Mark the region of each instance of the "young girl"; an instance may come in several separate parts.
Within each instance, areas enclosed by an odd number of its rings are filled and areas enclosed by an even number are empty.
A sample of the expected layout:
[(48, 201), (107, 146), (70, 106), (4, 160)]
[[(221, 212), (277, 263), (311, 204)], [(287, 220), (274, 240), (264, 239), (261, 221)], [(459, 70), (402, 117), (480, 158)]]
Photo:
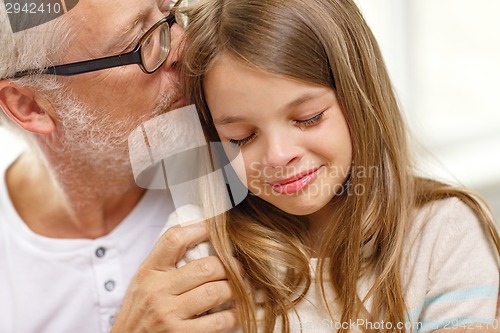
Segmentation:
[[(244, 331), (285, 332), (359, 331), (378, 332), (423, 332), (464, 325), (491, 323), (495, 313), (499, 279), (497, 258), (499, 238), (491, 217), (484, 204), (470, 192), (415, 175), (408, 146), (406, 129), (377, 43), (355, 4), (349, 0), (207, 0), (191, 10), (184, 69), (185, 87), (189, 97), (197, 106), (210, 141), (220, 141), (241, 149), (245, 166), (236, 170), (247, 179), (246, 185), (252, 194), (240, 205), (214, 220), (211, 239), (229, 274)], [(235, 255), (243, 265), (247, 274), (242, 280), (232, 259)]]

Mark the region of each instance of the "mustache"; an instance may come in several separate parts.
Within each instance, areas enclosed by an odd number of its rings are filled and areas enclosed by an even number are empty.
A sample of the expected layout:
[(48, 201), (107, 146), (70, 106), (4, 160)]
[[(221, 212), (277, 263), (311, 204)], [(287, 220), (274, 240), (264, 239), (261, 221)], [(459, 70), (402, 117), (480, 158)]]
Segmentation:
[(173, 103), (183, 96), (184, 95), (180, 92), (180, 88), (177, 86), (162, 95), (162, 96), (156, 105), (151, 114), (146, 118), (150, 119), (163, 114), (169, 111), (171, 111)]

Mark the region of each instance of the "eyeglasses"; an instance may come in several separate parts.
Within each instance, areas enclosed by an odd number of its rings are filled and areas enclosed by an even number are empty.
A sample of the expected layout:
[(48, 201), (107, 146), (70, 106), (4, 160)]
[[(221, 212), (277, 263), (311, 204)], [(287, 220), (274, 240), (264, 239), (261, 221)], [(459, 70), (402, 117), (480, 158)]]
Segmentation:
[[(14, 74), (11, 78), (18, 78), (29, 75), (38, 74), (47, 74), (65, 76), (70, 76), (116, 67), (134, 64), (138, 64), (143, 72), (149, 74), (153, 73), (163, 65), (169, 54), (171, 46), (171, 38), (170, 29), (174, 23), (178, 22), (183, 28), (186, 24), (186, 18), (179, 12), (175, 11), (153, 25), (140, 39), (136, 47), (131, 51), (127, 53), (95, 59), (55, 66), (51, 66), (42, 71), (35, 69), (21, 71)], [(177, 6), (181, 1), (176, 3)]]

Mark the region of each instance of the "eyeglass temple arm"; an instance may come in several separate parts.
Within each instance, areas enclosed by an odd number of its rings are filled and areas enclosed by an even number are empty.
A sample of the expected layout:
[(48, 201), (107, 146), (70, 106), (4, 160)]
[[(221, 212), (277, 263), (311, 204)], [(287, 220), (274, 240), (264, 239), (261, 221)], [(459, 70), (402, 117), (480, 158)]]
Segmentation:
[(47, 67), (44, 71), (40, 72), (33, 70), (27, 70), (16, 73), (12, 78), (17, 78), (32, 74), (49, 74), (63, 76), (70, 76), (99, 70), (133, 64), (140, 64), (141, 62), (140, 52), (138, 52), (138, 48), (125, 54), (112, 56), (96, 59), (84, 61), (61, 65)]

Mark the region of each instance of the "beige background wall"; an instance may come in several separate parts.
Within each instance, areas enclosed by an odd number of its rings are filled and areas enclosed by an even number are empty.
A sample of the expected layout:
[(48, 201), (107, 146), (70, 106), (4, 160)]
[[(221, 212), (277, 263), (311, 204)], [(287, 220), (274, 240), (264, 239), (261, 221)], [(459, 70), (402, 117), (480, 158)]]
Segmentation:
[(415, 135), (432, 154), (421, 154), (420, 161), (427, 173), (443, 179), (462, 183), (474, 189), (487, 198), (494, 211), (498, 222), (500, 219), (500, 0), (356, 0), (379, 41), (406, 116)]

